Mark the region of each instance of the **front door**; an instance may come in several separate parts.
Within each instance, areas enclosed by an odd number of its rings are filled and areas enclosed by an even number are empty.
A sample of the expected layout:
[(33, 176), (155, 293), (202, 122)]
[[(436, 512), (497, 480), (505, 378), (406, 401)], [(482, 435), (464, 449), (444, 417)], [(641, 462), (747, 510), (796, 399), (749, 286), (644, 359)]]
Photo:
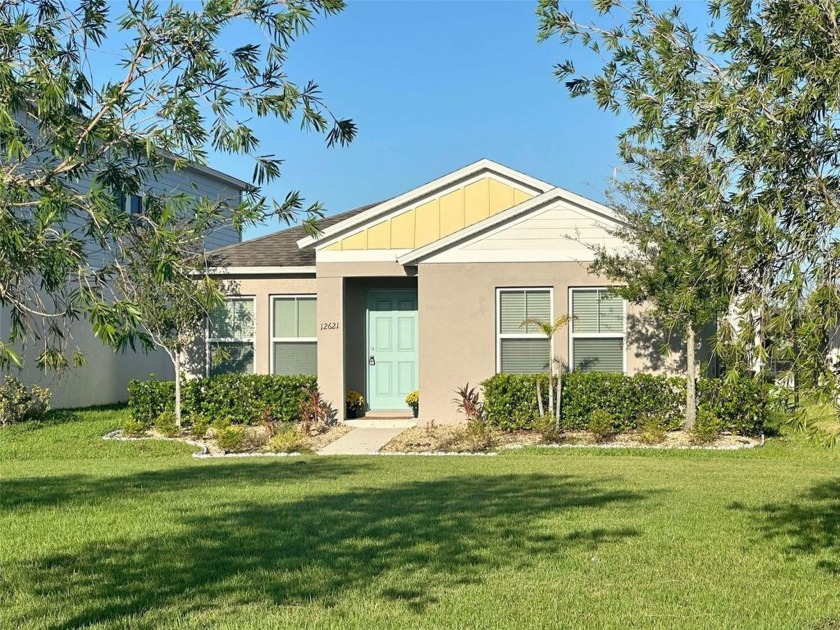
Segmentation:
[(367, 315), (368, 323), (368, 402), (370, 410), (397, 410), (406, 409), (405, 396), (418, 388), (417, 360), (418, 354), (418, 331), (417, 290), (373, 290), (368, 293)]

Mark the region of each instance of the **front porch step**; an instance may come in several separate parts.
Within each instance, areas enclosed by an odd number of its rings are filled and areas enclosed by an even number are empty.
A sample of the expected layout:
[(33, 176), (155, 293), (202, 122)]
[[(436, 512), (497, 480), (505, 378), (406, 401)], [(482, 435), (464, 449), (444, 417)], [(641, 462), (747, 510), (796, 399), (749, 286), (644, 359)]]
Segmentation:
[(371, 410), (366, 412), (364, 417), (360, 419), (413, 419), (413, 412), (410, 410)]
[(373, 419), (367, 416), (361, 419), (345, 420), (344, 424), (352, 428), (367, 429), (404, 429), (412, 427), (417, 424), (417, 420), (413, 418), (379, 418)]

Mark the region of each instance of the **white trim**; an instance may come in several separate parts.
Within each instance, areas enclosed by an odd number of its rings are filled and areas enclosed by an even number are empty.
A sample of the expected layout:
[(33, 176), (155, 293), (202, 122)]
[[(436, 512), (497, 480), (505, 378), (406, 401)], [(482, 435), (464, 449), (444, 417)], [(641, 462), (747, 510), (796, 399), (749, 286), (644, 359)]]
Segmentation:
[(479, 236), (491, 235), (510, 227), (509, 221), (523, 220), (534, 212), (548, 210), (558, 202), (565, 202), (573, 206), (573, 210), (582, 210), (616, 224), (621, 222), (614, 212), (607, 207), (559, 188), (554, 188), (546, 192), (438, 240), (416, 249), (398, 259), (399, 263), (403, 265), (415, 264), (442, 250), (457, 244), (466, 245)]
[[(572, 319), (568, 328), (569, 370), (574, 372), (574, 339), (579, 338), (583, 339), (594, 338), (619, 338), (623, 340), (622, 346), (623, 350), (622, 356), (623, 362), (622, 373), (627, 375), (627, 357), (628, 353), (627, 334), (627, 300), (622, 298), (623, 318), (623, 332), (619, 333), (574, 333), (574, 320)], [(568, 288), (568, 310), (570, 317), (574, 318), (573, 301), (573, 292), (591, 290), (607, 291), (613, 287), (608, 286), (599, 285), (597, 286), (577, 286)]]
[(517, 184), (532, 193), (542, 193), (552, 189), (552, 185), (487, 159), (482, 159), (373, 207), (325, 229), (320, 235), (303, 237), (297, 243), (300, 248), (315, 244), (322, 245), (328, 244), (332, 238), (395, 210), (411, 204), (423, 198), (434, 194), (442, 188), (451, 186), (471, 177), (487, 174), (501, 176), (512, 183)]
[(332, 251), (316, 250), (316, 261), (319, 263), (336, 262), (391, 262), (396, 264), (398, 257), (411, 251), (410, 249), (382, 250), (352, 250)]
[[(501, 333), (501, 326), (500, 295), (504, 292), (548, 291), (549, 295), (550, 315), (550, 322), (554, 323), (554, 288), (550, 286), (511, 286), (507, 287), (496, 287), (495, 294), (495, 328), (494, 332), (496, 341), (496, 374), (501, 373), (501, 339), (545, 339), (545, 335), (541, 333)], [(554, 341), (553, 338), (549, 340), (549, 362), (554, 362)]]
[[(318, 340), (317, 333), (318, 329), (317, 314), (317, 294), (311, 293), (305, 294), (269, 294), (270, 313), (268, 333), (269, 343), (269, 359), (268, 374), (274, 375), (274, 348), (276, 343), (280, 342), (303, 343), (316, 343), (316, 353)], [(275, 299), (286, 299), (293, 298), (296, 300), (300, 298), (311, 299), (316, 300), (316, 337), (274, 337), (274, 321)]]
[(254, 306), (254, 335), (249, 338), (222, 338), (210, 337), (210, 317), (206, 317), (205, 334), (205, 376), (209, 378), (211, 365), (210, 344), (214, 342), (219, 343), (251, 343), (253, 348), (254, 374), (257, 374), (257, 328), (257, 302), (255, 293), (242, 295), (226, 296), (224, 301), (244, 301), (249, 300), (253, 302)]
[(255, 266), (242, 266), (238, 267), (211, 267), (206, 270), (207, 275), (281, 275), (304, 274), (315, 274), (316, 270), (316, 266), (267, 266), (263, 267)]
[[(592, 263), (596, 257), (588, 250), (576, 250), (580, 255), (557, 249), (553, 250), (518, 250), (489, 249), (485, 250), (451, 250), (433, 258), (420, 261), (425, 265), (461, 263), (525, 263), (548, 262), (578, 262), (584, 264)], [(409, 267), (415, 266), (419, 263), (405, 263)]]

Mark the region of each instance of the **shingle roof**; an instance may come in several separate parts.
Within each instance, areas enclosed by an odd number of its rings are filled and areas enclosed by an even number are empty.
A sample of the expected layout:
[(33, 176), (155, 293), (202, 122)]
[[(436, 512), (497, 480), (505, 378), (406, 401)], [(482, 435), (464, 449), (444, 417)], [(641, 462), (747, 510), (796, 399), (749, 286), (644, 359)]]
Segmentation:
[[(297, 241), (307, 236), (303, 226), (299, 225), (288, 229), (214, 250), (209, 253), (209, 262), (212, 267), (266, 267), (311, 266), (315, 265), (315, 252), (313, 248), (299, 249)], [(381, 203), (377, 202), (319, 220), (318, 227), (323, 229), (353, 216)]]

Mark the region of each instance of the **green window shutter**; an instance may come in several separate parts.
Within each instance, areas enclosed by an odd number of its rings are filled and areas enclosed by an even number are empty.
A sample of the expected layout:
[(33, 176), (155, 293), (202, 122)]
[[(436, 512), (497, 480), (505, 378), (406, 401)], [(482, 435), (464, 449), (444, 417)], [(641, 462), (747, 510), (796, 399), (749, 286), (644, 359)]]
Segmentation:
[(620, 296), (609, 295), (606, 291), (602, 291), (599, 306), (599, 332), (605, 333), (612, 332), (624, 332), (624, 301)]
[(254, 338), (255, 324), (254, 318), (255, 312), (254, 299), (228, 299), (222, 306), (214, 310), (210, 315), (210, 337), (216, 339), (250, 339)]
[(254, 345), (250, 342), (210, 342), (210, 367), (209, 372), (210, 376), (231, 373), (246, 374), (254, 374)]
[(317, 375), (317, 342), (274, 342), (274, 360), (273, 373), (277, 375)]
[(574, 370), (585, 371), (610, 372), (624, 372), (624, 338), (579, 338), (573, 340)]
[(526, 331), (521, 325), (526, 318), (526, 304), (525, 293), (522, 291), (503, 291), (499, 293), (500, 307), (500, 332), (503, 334), (520, 334)]
[(548, 367), (550, 350), (550, 344), (548, 338), (542, 339), (536, 338), (532, 339), (500, 339), (500, 365), (502, 373), (537, 373), (546, 371)]
[(598, 333), (598, 313), (599, 291), (596, 289), (586, 289), (584, 290), (576, 289), (572, 291), (572, 314), (574, 318), (572, 324), (572, 333)]

